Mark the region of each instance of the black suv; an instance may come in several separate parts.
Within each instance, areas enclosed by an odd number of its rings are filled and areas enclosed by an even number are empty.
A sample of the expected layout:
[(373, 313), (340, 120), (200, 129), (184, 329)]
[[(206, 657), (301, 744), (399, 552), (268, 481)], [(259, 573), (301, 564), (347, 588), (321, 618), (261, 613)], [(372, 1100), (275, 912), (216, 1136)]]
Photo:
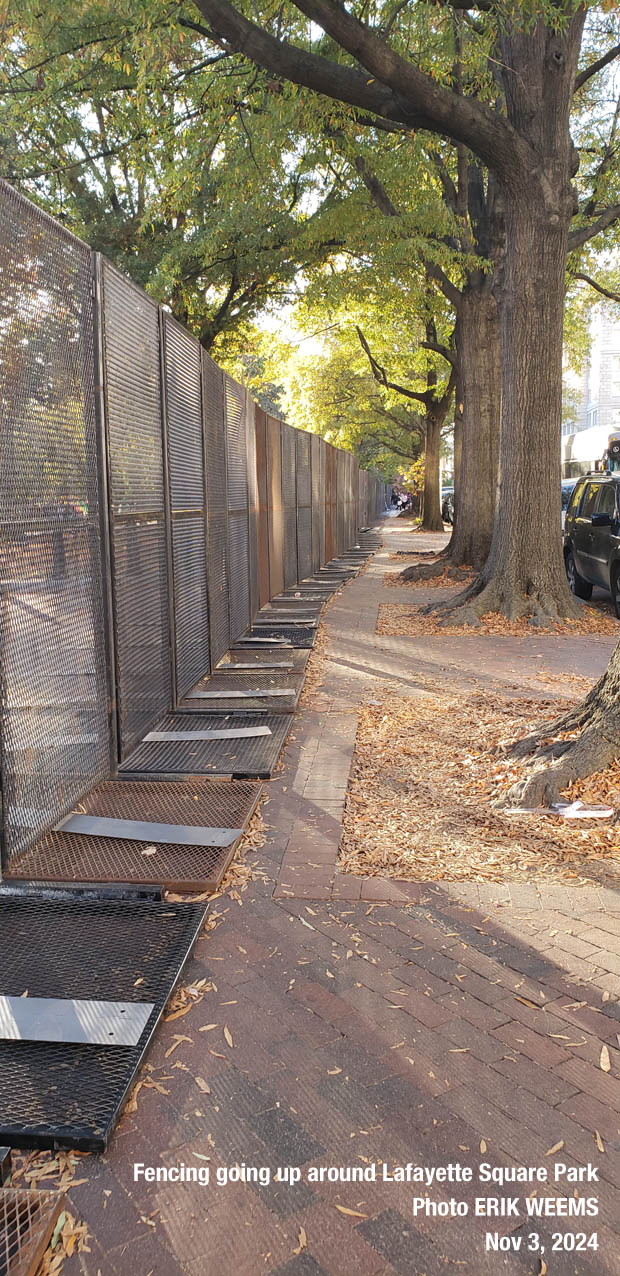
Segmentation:
[(567, 576), (571, 590), (578, 598), (589, 599), (595, 584), (611, 591), (616, 614), (620, 619), (620, 473), (602, 472), (583, 477), (576, 484), (566, 511), (564, 530), (564, 553)]

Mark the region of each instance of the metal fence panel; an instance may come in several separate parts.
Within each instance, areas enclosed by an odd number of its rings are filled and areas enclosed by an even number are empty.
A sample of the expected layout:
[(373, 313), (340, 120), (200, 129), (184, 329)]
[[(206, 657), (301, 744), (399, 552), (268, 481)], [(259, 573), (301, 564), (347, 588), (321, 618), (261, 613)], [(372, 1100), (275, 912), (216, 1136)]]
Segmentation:
[(109, 469), (109, 487), (113, 561), (113, 582), (117, 688), (121, 758), (137, 742), (148, 728), (172, 703), (170, 647), (169, 582), (166, 536), (158, 307), (105, 260), (103, 264), (103, 347)]
[(6, 862), (54, 824), (91, 785), (110, 772), (109, 696), (106, 663), (98, 452), (95, 420), (93, 302), (90, 250), (5, 184), (0, 182), (0, 435), (2, 454), (0, 473), (0, 748), (4, 827), (2, 857)]
[(312, 526), (311, 549), (311, 571), (316, 572), (321, 564), (321, 530), (320, 526), (322, 513), (321, 504), (321, 438), (317, 435), (310, 435), (312, 482)]
[(199, 343), (171, 318), (162, 314), (164, 322), (164, 365), (173, 576), (176, 693), (177, 701), (209, 670), (209, 646), (204, 455), (202, 424), (201, 360)]
[(206, 352), (202, 349), (203, 397), (203, 419), (207, 489), (207, 540), (208, 562), (207, 580), (211, 663), (213, 668), (224, 657), (230, 645), (227, 524), (227, 477), (223, 373)]
[(257, 496), (258, 506), (257, 530), (258, 582), (258, 597), (259, 607), (263, 607), (270, 599), (269, 558), (268, 472), (267, 463), (267, 417), (264, 410), (257, 405), (254, 406), (256, 455)]
[(226, 374), (224, 379), (225, 395), (228, 503), (228, 556), (230, 633), (232, 642), (247, 629), (250, 622), (248, 506), (246, 411), (246, 399), (245, 390)]
[(282, 465), (282, 489), (284, 536), (284, 584), (287, 589), (297, 583), (297, 540), (296, 497), (296, 430), (282, 421), (281, 426)]
[(284, 590), (284, 519), (282, 491), (281, 422), (270, 415), (267, 419), (267, 469), (268, 491), (269, 543), (269, 564), (270, 596), (275, 597)]
[(333, 449), (331, 444), (325, 442), (325, 541), (323, 562), (329, 562), (333, 556), (334, 551), (333, 520), (333, 500), (332, 496), (333, 480)]
[(308, 432), (300, 430), (296, 432), (296, 478), (297, 500), (297, 579), (302, 580), (310, 576), (312, 569), (312, 481), (311, 436)]
[(250, 620), (256, 615), (259, 605), (259, 577), (258, 544), (259, 504), (257, 466), (257, 450), (255, 408), (254, 402), (246, 391), (246, 426), (247, 460), (248, 510), (249, 544), (249, 598)]

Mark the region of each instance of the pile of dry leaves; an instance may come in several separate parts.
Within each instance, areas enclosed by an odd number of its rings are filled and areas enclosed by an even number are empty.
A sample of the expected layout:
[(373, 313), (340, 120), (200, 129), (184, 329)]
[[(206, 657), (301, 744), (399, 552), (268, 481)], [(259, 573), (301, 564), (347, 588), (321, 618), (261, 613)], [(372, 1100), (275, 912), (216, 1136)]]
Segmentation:
[(443, 626), (444, 616), (434, 613), (425, 615), (421, 608), (403, 604), (384, 604), (380, 605), (376, 633), (387, 636), (421, 636), (428, 635), (441, 636), (489, 634), (499, 636), (540, 636), (542, 631), (571, 636), (588, 635), (601, 635), (620, 636), (620, 622), (615, 617), (611, 604), (605, 602), (592, 606), (583, 605), (582, 614), (577, 620), (566, 620), (546, 631), (530, 623), (527, 618), (510, 621), (499, 613), (488, 613), (482, 616), (480, 626), (462, 625)]
[[(362, 707), (345, 815), (339, 867), (342, 872), (425, 881), (432, 880), (484, 882), (517, 880), (559, 882), (574, 885), (620, 881), (620, 825), (609, 821), (568, 822), (556, 815), (516, 816), (493, 808), (492, 803), (525, 773), (528, 764), (497, 749), (563, 711), (561, 701), (504, 700), (489, 693), (476, 693), (467, 700), (445, 693), (407, 701), (397, 696)], [(620, 806), (620, 762), (613, 767), (572, 787), (568, 797)]]

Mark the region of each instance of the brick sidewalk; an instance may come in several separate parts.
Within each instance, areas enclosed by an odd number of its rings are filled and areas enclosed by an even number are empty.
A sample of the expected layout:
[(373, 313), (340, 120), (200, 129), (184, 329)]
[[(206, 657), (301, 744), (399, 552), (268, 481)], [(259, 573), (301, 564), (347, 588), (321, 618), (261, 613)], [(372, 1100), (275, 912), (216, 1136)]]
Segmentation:
[[(200, 940), (184, 981), (207, 978), (216, 986), (186, 1017), (164, 1024), (148, 1059), (157, 1088), (141, 1089), (136, 1113), (125, 1115), (105, 1157), (85, 1160), (77, 1172), (88, 1180), (71, 1191), (72, 1209), (90, 1226), (92, 1251), (66, 1263), (65, 1275), (187, 1276), (430, 1276), (541, 1272), (539, 1255), (483, 1252), (485, 1232), (525, 1239), (533, 1229), (541, 1233), (549, 1276), (592, 1276), (616, 1271), (620, 1244), (620, 1050), (620, 896), (608, 890), (519, 885), (488, 887), (367, 881), (338, 875), (335, 862), (360, 697), (399, 677), (407, 694), (424, 694), (415, 672), (457, 667), (465, 686), (476, 678), (488, 652), (491, 682), (509, 691), (542, 650), (557, 667), (597, 673), (608, 659), (609, 640), (575, 639), (389, 639), (374, 635), (383, 569), (397, 565), (380, 555), (327, 611), (328, 659), (324, 683), (298, 717), (281, 774), (269, 785), (268, 842), (257, 858), (263, 871), (237, 902), (219, 899), (220, 926)], [(132, 1182), (132, 1164), (216, 1166), (369, 1166), (385, 1164), (546, 1165), (559, 1161), (572, 1168), (590, 1161), (598, 1165), (599, 1184), (538, 1186), (538, 1195), (599, 1195), (598, 1219), (548, 1219), (520, 1225), (512, 1218), (412, 1218), (411, 1200), (428, 1190), (395, 1181), (359, 1183), (233, 1184), (226, 1187)], [(551, 1253), (551, 1232), (598, 1231), (600, 1248), (579, 1253)], [(432, 1201), (472, 1200), (488, 1191), (476, 1183), (433, 1187)], [(531, 1184), (506, 1190), (523, 1198), (533, 1191)], [(602, 1046), (609, 1052), (611, 1071), (600, 1068)]]

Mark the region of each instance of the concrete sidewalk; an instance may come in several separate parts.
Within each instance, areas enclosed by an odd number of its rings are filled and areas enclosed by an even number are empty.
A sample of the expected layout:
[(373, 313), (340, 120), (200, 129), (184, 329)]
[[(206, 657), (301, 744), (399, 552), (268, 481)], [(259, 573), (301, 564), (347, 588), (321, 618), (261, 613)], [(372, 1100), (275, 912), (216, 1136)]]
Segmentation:
[[(149, 1085), (139, 1092), (136, 1111), (124, 1116), (105, 1157), (85, 1159), (77, 1169), (84, 1182), (70, 1191), (71, 1210), (90, 1225), (92, 1252), (69, 1260), (64, 1271), (92, 1276), (258, 1276), (439, 1276), (452, 1272), (472, 1276), (549, 1271), (550, 1276), (598, 1276), (616, 1271), (620, 1244), (620, 1021), (620, 896), (610, 890), (522, 884), (488, 886), (399, 883), (339, 875), (336, 860), (360, 699), (396, 679), (407, 695), (429, 694), (418, 674), (438, 673), (469, 688), (480, 680), (511, 695), (526, 675), (533, 695), (542, 654), (545, 668), (598, 675), (614, 644), (609, 638), (385, 638), (374, 634), (379, 603), (398, 601), (399, 590), (382, 588), (381, 573), (398, 568), (387, 554), (414, 540), (391, 522), (386, 531), (387, 548), (336, 598), (326, 614), (327, 651), (323, 681), (298, 714), (282, 767), (263, 810), (269, 840), (255, 858), (261, 871), (239, 899), (216, 901), (222, 922), (201, 940), (183, 982), (207, 978), (214, 987), (186, 1017), (163, 1024), (149, 1058)], [(394, 1167), (409, 1164), (453, 1166), (566, 1166), (557, 1182), (498, 1187), (459, 1182), (426, 1187), (396, 1180)], [(475, 1217), (474, 1197), (532, 1194), (599, 1198), (598, 1217), (529, 1219)], [(133, 1181), (135, 1163), (168, 1169), (181, 1165), (210, 1168), (211, 1184)], [(271, 1183), (215, 1183), (216, 1171), (236, 1164), (271, 1170)], [(308, 1182), (310, 1166), (364, 1169), (370, 1182)], [(599, 1250), (552, 1251), (552, 1233), (597, 1232)], [(447, 1218), (411, 1210), (414, 1195), (448, 1209)], [(486, 1232), (508, 1238), (509, 1252), (485, 1252)], [(278, 1165), (302, 1170), (298, 1183), (272, 1182)], [(577, 1166), (598, 1166), (598, 1184), (577, 1182)], [(466, 1216), (449, 1217), (451, 1199), (466, 1203)], [(545, 1252), (529, 1251), (527, 1237), (535, 1231)]]

